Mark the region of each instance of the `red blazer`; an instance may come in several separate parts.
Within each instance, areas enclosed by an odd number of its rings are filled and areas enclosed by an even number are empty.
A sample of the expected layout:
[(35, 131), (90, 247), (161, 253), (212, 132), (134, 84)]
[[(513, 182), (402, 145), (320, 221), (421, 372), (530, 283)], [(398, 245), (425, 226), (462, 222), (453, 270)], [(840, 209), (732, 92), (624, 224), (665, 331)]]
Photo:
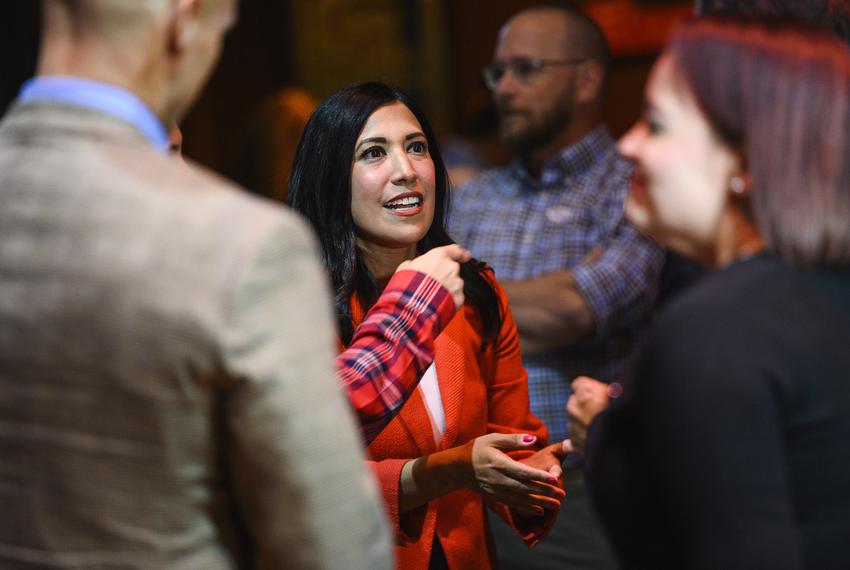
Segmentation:
[[(527, 375), (522, 365), (517, 331), (503, 291), (492, 278), (503, 308), (503, 323), (498, 339), (481, 354), (480, 320), (475, 310), (467, 303), (436, 339), (435, 364), (447, 424), (440, 449), (456, 447), (488, 432), (537, 434), (540, 447), (546, 444), (547, 429), (529, 410)], [(408, 569), (427, 568), (435, 532), (439, 538), (450, 567), (459, 569), (490, 568), (496, 566), (491, 536), (486, 526), (483, 496), (463, 489), (446, 495), (400, 516), (398, 498), (401, 469), (405, 462), (437, 451), (430, 422), (421, 392), (416, 389), (397, 415), (369, 446), (370, 464), (381, 486), (396, 539), (397, 568)], [(554, 521), (556, 514), (551, 512), (530, 524), (515, 523), (509, 508), (493, 502), (491, 507), (517, 530), (517, 534), (531, 547), (539, 541)]]

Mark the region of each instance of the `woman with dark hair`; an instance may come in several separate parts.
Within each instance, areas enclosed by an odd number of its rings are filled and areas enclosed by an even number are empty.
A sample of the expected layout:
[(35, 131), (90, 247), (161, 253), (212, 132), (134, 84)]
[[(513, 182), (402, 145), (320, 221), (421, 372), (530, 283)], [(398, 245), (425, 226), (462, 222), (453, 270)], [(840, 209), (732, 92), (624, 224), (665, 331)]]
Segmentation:
[[(400, 568), (490, 568), (494, 563), (484, 517), (484, 501), (506, 519), (529, 546), (536, 544), (554, 519), (564, 493), (558, 484), (563, 445), (545, 446), (546, 429), (529, 411), (526, 375), (521, 362), (517, 332), (504, 295), (489, 269), (474, 260), (461, 265), (466, 304), (435, 341), (435, 362), (397, 416), (369, 447), (370, 462), (382, 488), (397, 538), (397, 563)], [(334, 288), (341, 347), (348, 343), (366, 311), (374, 304), (397, 265), (434, 248), (452, 243), (443, 226), (449, 192), (446, 171), (432, 131), (424, 115), (404, 92), (382, 83), (362, 83), (335, 92), (322, 102), (310, 119), (298, 147), (290, 190), (290, 204), (307, 217), (319, 235), (323, 257)]]
[[(620, 396), (591, 423), (587, 445), (589, 475), (600, 510), (627, 568), (775, 569), (845, 570), (850, 567), (850, 56), (840, 40), (813, 29), (750, 20), (708, 18), (689, 21), (677, 29), (647, 82), (647, 115), (620, 141), (620, 151), (635, 161), (636, 172), (626, 211), (632, 221), (670, 247), (720, 269), (672, 302), (655, 321)], [(610, 389), (586, 378), (577, 380), (568, 410), (573, 420), (586, 422), (606, 401)]]

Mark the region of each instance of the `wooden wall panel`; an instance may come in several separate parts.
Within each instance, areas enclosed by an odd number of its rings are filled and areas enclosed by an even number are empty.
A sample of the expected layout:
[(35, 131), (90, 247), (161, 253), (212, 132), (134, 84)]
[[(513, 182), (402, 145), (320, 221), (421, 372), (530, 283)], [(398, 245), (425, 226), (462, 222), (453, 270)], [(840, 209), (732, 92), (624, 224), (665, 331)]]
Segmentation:
[[(294, 84), (304, 85), (319, 98), (340, 85), (369, 78), (385, 79), (408, 88), (421, 99), (433, 123), (443, 132), (467, 130), (474, 121), (480, 124), (490, 96), (482, 82), (480, 68), (490, 60), (499, 27), (514, 13), (531, 2), (522, 0), (259, 0), (241, 0), (239, 24), (227, 39), (222, 59), (205, 92), (184, 123), (187, 154), (216, 169), (225, 170), (240, 128), (263, 98), (281, 87)], [(690, 0), (649, 3), (632, 0), (593, 0), (582, 3), (583, 8), (601, 23), (616, 55), (606, 109), (613, 131), (620, 134), (639, 114), (645, 75), (674, 22), (692, 11)], [(16, 95), (21, 82), (33, 72), (38, 35), (37, 4), (36, 0), (7, 0), (0, 28), (0, 42), (11, 57), (4, 59), (0, 76), (0, 110)]]
[(637, 3), (633, 0), (591, 0), (583, 3), (582, 9), (602, 27), (614, 57), (621, 57), (651, 55), (657, 53), (664, 45), (671, 29), (679, 20), (693, 13), (693, 8), (691, 2), (669, 4), (649, 5)]

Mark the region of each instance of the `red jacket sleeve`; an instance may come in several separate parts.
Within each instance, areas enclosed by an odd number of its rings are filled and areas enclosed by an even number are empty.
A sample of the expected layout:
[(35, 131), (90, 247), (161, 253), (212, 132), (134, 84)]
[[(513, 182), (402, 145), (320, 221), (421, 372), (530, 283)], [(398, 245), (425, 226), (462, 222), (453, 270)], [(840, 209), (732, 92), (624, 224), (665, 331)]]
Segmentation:
[(434, 340), (455, 314), (455, 306), (450, 293), (435, 280), (421, 272), (405, 270), (394, 274), (381, 296), (357, 328), (350, 346), (336, 358), (338, 376), (360, 421), (362, 431), (367, 445), (391, 420), (407, 399), (434, 358)]

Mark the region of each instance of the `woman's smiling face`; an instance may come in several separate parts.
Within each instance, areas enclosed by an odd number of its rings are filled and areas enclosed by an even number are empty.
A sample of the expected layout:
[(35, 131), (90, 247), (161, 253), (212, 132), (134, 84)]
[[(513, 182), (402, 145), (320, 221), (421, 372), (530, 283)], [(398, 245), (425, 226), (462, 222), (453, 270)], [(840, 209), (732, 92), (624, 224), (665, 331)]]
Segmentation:
[(720, 140), (685, 85), (676, 79), (674, 62), (669, 55), (662, 55), (651, 72), (646, 91), (646, 115), (619, 140), (618, 151), (636, 164), (626, 210), (627, 217), (638, 227), (677, 251), (702, 260), (716, 241), (729, 200), (729, 180), (734, 175), (740, 173), (741, 162), (738, 154)]
[(407, 106), (398, 102), (378, 108), (369, 118), (359, 136), (355, 145), (351, 178), (351, 211), (358, 235), (358, 243), (367, 249), (384, 248), (400, 249), (407, 248), (415, 255), (417, 243), (425, 236), (433, 220), (435, 208), (435, 167), (429, 151), (427, 140), (419, 122)]

